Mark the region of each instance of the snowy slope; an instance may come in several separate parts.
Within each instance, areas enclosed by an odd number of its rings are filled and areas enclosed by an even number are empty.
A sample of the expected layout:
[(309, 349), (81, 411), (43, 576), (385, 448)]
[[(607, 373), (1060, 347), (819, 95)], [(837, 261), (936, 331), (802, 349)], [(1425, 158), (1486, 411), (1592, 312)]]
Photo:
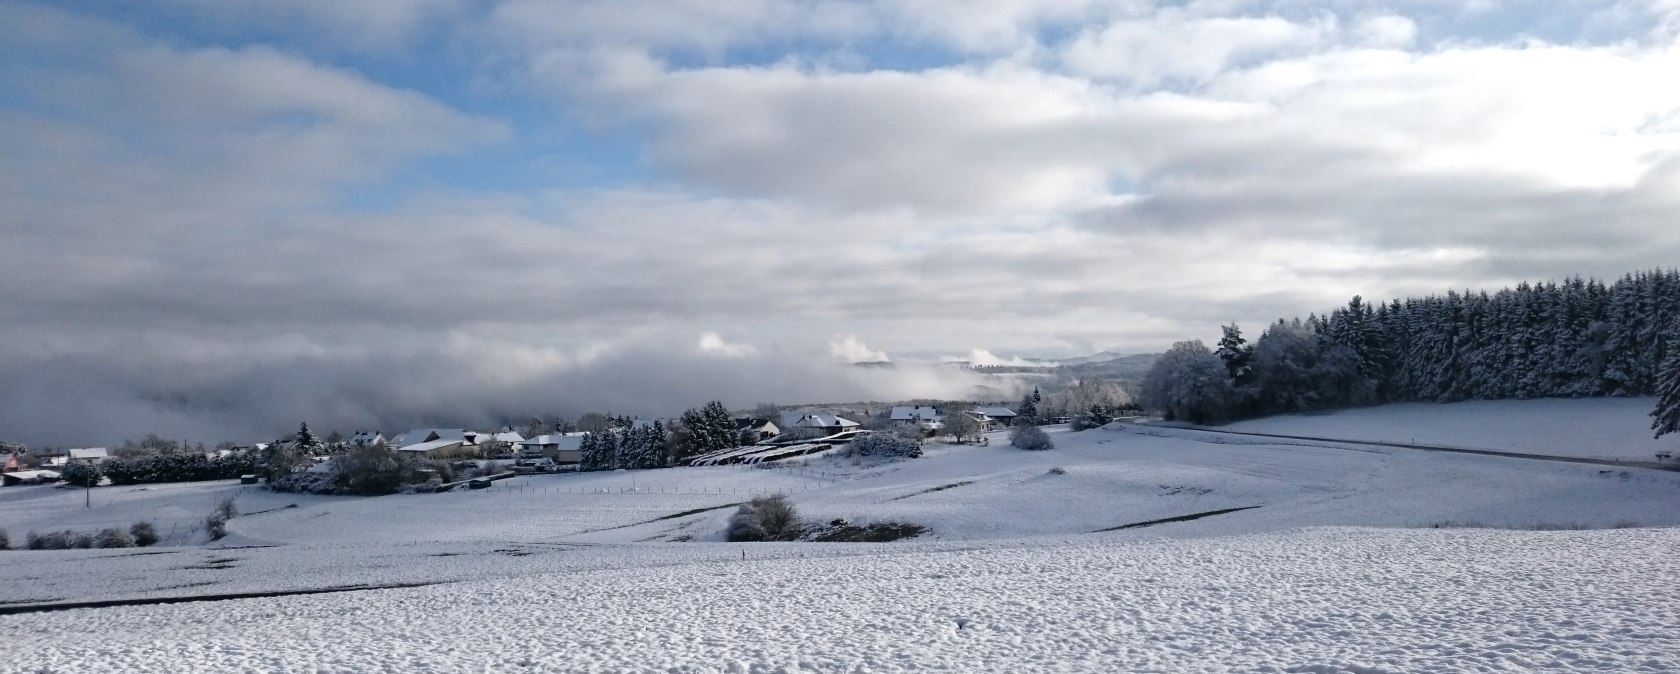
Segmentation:
[(326, 595), (119, 608), (0, 618), (9, 649), (0, 672), (264, 671), (269, 672), (984, 672), (1395, 672), (1531, 671), (1666, 672), (1680, 668), (1680, 647), (1672, 636), (1680, 617), (1680, 590), (1670, 580), (1680, 568), (1671, 552), (1680, 542), (1676, 529), (1576, 532), (1322, 530), (1224, 538), (1140, 541), (1106, 538), (1027, 547), (927, 552), (910, 545), (867, 556), (823, 556), (591, 570), (418, 588)]
[(1284, 415), (1236, 422), (1219, 428), (1226, 430), (1357, 440), (1446, 445), (1552, 455), (1646, 461), (1653, 461), (1655, 452), (1680, 450), (1680, 441), (1675, 438), (1653, 439), (1649, 414), (1654, 406), (1654, 398), (1594, 398), (1586, 399), (1563, 399), (1472, 401), (1445, 404), (1403, 403), (1337, 411), (1320, 415)]
[[(0, 662), (4, 671), (723, 671), (1242, 671), (1369, 672), (1499, 670), (1664, 671), (1680, 666), (1673, 592), (1674, 556), (1680, 525), (1680, 473), (1220, 435), (1158, 427), (1118, 426), (1079, 433), (1051, 428), (1057, 450), (1022, 453), (996, 433), (988, 447), (929, 445), (925, 459), (883, 464), (830, 456), (779, 469), (741, 467), (531, 476), (479, 491), (357, 499), (274, 494), (226, 483), (97, 489), (89, 510), (80, 491), (30, 487), (0, 490), (0, 526), (13, 532), (120, 525), (144, 516), (165, 529), (193, 526), (229, 494), (247, 514), (230, 521), (230, 538), (206, 547), (188, 535), (153, 550), (0, 551), (9, 579), (0, 604), (413, 584), (426, 586), (302, 596), (0, 616), (0, 637), (17, 656)], [(924, 538), (886, 544), (716, 543), (734, 504), (763, 493), (786, 493), (808, 520), (903, 521), (932, 528)], [(1235, 508), (1251, 508), (1199, 519), (1100, 533), (1099, 529)]]

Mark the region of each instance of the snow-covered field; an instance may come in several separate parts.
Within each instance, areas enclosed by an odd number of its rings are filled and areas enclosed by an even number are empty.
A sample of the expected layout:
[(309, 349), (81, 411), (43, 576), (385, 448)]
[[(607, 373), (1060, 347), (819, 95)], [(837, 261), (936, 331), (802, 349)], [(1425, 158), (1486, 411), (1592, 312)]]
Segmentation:
[[(0, 524), (18, 542), (26, 531), (111, 526), (152, 518), (175, 545), (142, 550), (0, 552), (8, 573), (0, 605), (408, 584), (413, 588), (0, 615), (1, 672), (144, 671), (764, 671), (1263, 671), (1288, 672), (1563, 671), (1680, 671), (1680, 591), (1672, 580), (1680, 569), (1680, 473), (1227, 436), (1164, 428), (1119, 426), (1081, 433), (1053, 432), (1057, 450), (1033, 453), (1010, 449), (1000, 433), (989, 447), (931, 445), (925, 459), (878, 465), (822, 457), (792, 471), (734, 467), (522, 477), (483, 491), (357, 499), (274, 494), (226, 483), (96, 489), (89, 509), (81, 491), (37, 487), (0, 489)], [(769, 492), (787, 493), (807, 520), (907, 521), (932, 528), (923, 538), (884, 544), (719, 543), (732, 504)], [(196, 525), (230, 494), (245, 514), (229, 523), (230, 538), (206, 546)], [(1558, 447), (1587, 445), (1605, 425), (1587, 419), (1553, 439)], [(1129, 524), (1238, 508), (1201, 519), (1095, 533)], [(1310, 425), (1332, 415), (1292, 420), (1291, 434), (1324, 435)], [(1440, 437), (1432, 443), (1477, 446), (1479, 439)]]
[(1407, 403), (1343, 410), (1321, 415), (1285, 415), (1236, 422), (1220, 428), (1236, 431), (1334, 438), (1338, 439), (1442, 445), (1552, 455), (1642, 461), (1652, 461), (1656, 452), (1680, 450), (1673, 438), (1652, 439), (1650, 414), (1656, 399), (1648, 398), (1615, 398), (1472, 401), (1447, 404)]

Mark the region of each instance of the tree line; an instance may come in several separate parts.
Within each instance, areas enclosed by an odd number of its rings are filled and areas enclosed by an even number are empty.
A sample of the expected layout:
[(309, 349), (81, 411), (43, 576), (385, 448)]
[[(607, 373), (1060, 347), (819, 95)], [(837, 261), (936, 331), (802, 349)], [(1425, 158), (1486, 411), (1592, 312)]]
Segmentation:
[(1152, 366), (1142, 386), (1142, 403), (1171, 419), (1210, 423), (1268, 414), (1306, 412), (1388, 402), (1654, 395), (1660, 384), (1680, 376), (1672, 371), (1680, 365), (1680, 272), (1671, 269), (1629, 273), (1611, 284), (1575, 277), (1560, 283), (1524, 283), (1494, 292), (1456, 292), (1371, 303), (1358, 296), (1327, 315), (1277, 321), (1250, 346), (1236, 325), (1225, 326), (1217, 348), (1210, 349), (1198, 339), (1176, 343)]

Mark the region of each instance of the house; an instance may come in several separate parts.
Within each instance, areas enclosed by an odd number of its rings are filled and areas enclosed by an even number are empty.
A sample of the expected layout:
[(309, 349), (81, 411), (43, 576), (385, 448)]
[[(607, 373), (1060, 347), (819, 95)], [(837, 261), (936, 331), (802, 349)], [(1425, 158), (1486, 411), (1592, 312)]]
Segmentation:
[(518, 443), (521, 457), (528, 458), (547, 457), (561, 464), (575, 464), (580, 462), (580, 446), (585, 433), (559, 434), (541, 435)]
[(60, 479), (60, 473), (49, 470), (29, 470), (0, 473), (0, 485), (7, 486), (42, 484)]
[(358, 431), (347, 440), (352, 446), (359, 447), (377, 446), (387, 444), (387, 440), (379, 431)]
[(445, 438), (399, 446), (396, 451), (408, 455), (412, 455), (430, 459), (437, 459), (471, 457), (478, 453), (476, 446), (469, 446), (461, 439)]
[(95, 464), (102, 463), (110, 458), (107, 448), (99, 447), (101, 448), (90, 448), (68, 449), (68, 459), (72, 461), (79, 461), (85, 463)]
[[(859, 428), (859, 423), (833, 414), (825, 413), (812, 413), (806, 414), (790, 413), (797, 419), (788, 425), (797, 428), (809, 428), (818, 430), (826, 435), (830, 435)], [(788, 418), (788, 415), (784, 415), (784, 420)]]
[(461, 429), (432, 429), (414, 429), (397, 436), (391, 440), (391, 444), (401, 447), (444, 440), (456, 440), (467, 446), (477, 447), (480, 434), (475, 431), (468, 431)]
[(944, 416), (931, 406), (896, 406), (891, 409), (889, 420), (893, 424), (903, 426), (915, 425), (928, 430), (937, 430), (943, 427)]
[(985, 419), (982, 423), (984, 430), (989, 431), (999, 430), (1010, 426), (1017, 415), (1016, 413), (1003, 406), (987, 406), (975, 408), (974, 412), (984, 415)]
[(526, 440), (523, 435), (513, 430), (504, 428), (503, 430), (493, 434), (483, 434), (479, 436), (479, 443), (487, 451), (493, 454), (513, 453), (520, 449), (520, 444)]
[(736, 418), (735, 423), (735, 428), (737, 435), (744, 436), (749, 433), (753, 435), (749, 438), (743, 438), (752, 440), (749, 444), (755, 444), (772, 438), (780, 434), (780, 430), (775, 423), (767, 419), (749, 418)]

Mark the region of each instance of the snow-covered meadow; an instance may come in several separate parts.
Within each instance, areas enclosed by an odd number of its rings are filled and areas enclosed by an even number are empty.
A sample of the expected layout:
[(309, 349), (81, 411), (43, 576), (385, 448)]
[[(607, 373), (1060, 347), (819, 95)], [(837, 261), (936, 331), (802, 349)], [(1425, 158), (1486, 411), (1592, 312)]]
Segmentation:
[(1341, 410), (1319, 415), (1282, 415), (1236, 422), (1222, 428), (1235, 431), (1289, 435), (1306, 435), (1339, 439), (1437, 445), (1551, 455), (1652, 462), (1657, 452), (1672, 452), (1680, 448), (1673, 439), (1653, 439), (1650, 414), (1655, 404), (1654, 397), (1610, 398), (1467, 401), (1449, 404), (1405, 403)]
[[(880, 465), (827, 456), (790, 469), (739, 467), (530, 476), (479, 491), (357, 499), (275, 494), (227, 483), (97, 489), (87, 509), (81, 491), (36, 487), (0, 490), (0, 524), (18, 541), (27, 529), (88, 529), (153, 518), (174, 544), (150, 549), (0, 552), (10, 573), (0, 605), (405, 585), (335, 593), (0, 615), (6, 671), (1252, 671), (1337, 672), (1496, 671), (1673, 671), (1680, 668), (1680, 600), (1673, 550), (1680, 549), (1680, 472), (1215, 435), (1161, 427), (1116, 425), (1104, 430), (1053, 433), (1055, 451), (1022, 453), (996, 434), (988, 447), (931, 445), (923, 459)], [(906, 521), (931, 528), (923, 538), (881, 544), (721, 543), (731, 504), (769, 492), (786, 493), (807, 520)], [(230, 537), (207, 545), (189, 530), (230, 494), (245, 514), (229, 522)], [(1592, 446), (1599, 424), (1584, 422), (1554, 446)], [(1143, 522), (1230, 510), (1200, 519), (1098, 532)], [(1294, 419), (1288, 432), (1306, 435), (1329, 416)], [(1430, 406), (1448, 412), (1429, 426), (1449, 433), (1455, 406)], [(1431, 442), (1475, 446), (1481, 439), (1441, 436)]]

